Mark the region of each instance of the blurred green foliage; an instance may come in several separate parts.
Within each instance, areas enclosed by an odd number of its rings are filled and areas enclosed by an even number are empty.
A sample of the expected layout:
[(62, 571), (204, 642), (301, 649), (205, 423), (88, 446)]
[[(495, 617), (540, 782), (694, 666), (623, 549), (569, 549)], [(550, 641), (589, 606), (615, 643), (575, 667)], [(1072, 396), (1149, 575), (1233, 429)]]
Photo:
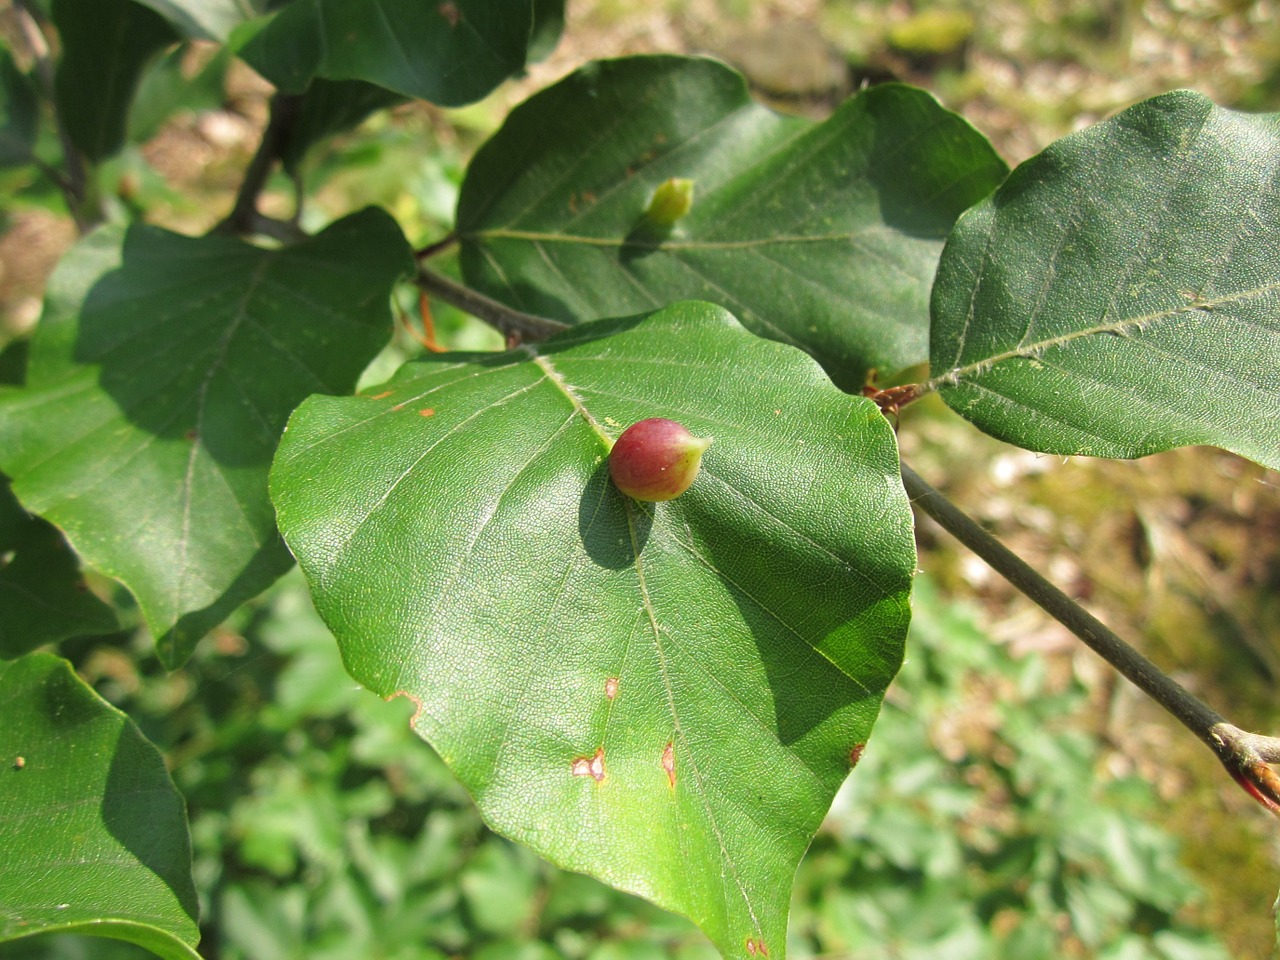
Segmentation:
[[(127, 710), (170, 757), (175, 780), (188, 799), (204, 930), (203, 954), (225, 960), (463, 957), (528, 960), (711, 960), (717, 954), (692, 925), (587, 877), (561, 872), (484, 828), (468, 797), (441, 762), (409, 729), (410, 703), (380, 701), (352, 683), (296, 572), (202, 644), (186, 669), (166, 675), (142, 640), (127, 634), (80, 645), (73, 658), (103, 694)], [(1144, 781), (1109, 779), (1102, 769), (1106, 746), (1080, 722), (1090, 694), (1062, 663), (1012, 655), (980, 631), (971, 613), (941, 597), (923, 576), (917, 584), (909, 655), (870, 744), (798, 874), (789, 947), (792, 957), (1109, 958), (1120, 960), (1219, 960), (1228, 954), (1197, 921), (1198, 889), (1178, 863), (1176, 841), (1150, 824), (1154, 796)], [(112, 941), (61, 937), (5, 945), (0, 957), (52, 960), (146, 956)]]

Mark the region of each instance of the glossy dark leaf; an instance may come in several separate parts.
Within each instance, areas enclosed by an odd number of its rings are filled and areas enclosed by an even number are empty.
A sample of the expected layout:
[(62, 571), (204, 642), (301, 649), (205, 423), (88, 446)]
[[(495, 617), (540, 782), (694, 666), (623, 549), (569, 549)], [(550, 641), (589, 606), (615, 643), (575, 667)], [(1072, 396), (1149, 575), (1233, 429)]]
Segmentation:
[[(942, 244), (959, 213), (994, 189), (1007, 170), (984, 138), (923, 91), (895, 84), (871, 88), (844, 104), (824, 123), (780, 115), (751, 101), (742, 77), (715, 61), (672, 57), (647, 57), (591, 64), (517, 108), (475, 158), (464, 182), (457, 215), (465, 277), (487, 293), (524, 310), (572, 322), (646, 311), (686, 297), (718, 302), (761, 335), (803, 347), (842, 388), (858, 389), (870, 367), (894, 371), (927, 358), (928, 295)], [(644, 216), (657, 186), (672, 177), (694, 181), (694, 206), (671, 227), (657, 227)]]
[(0, 475), (0, 659), (12, 659), (39, 646), (77, 635), (109, 632), (117, 626), (113, 611), (86, 588), (76, 555), (69, 548), (59, 531), (47, 522), (26, 513), (14, 498), (7, 479)]
[(59, 118), (75, 145), (89, 159), (96, 162), (116, 153), (124, 143), (129, 108), (141, 73), (149, 60), (178, 37), (167, 21), (152, 10), (130, 0), (55, 0), (51, 10), (63, 48), (54, 80)]
[(168, 666), (181, 663), (201, 636), (286, 569), (291, 561), (278, 536), (266, 488), (269, 462), (288, 414), (308, 393), (347, 393), (389, 333), (388, 295), (394, 280), (411, 268), (408, 246), (390, 217), (372, 209), (345, 219), (311, 240), (284, 249), (266, 250), (225, 237), (188, 238), (146, 226), (91, 235), (62, 263), (51, 287), (49, 307), (34, 344), (26, 388), (0, 392), (0, 461), (24, 507), (60, 526), (85, 561), (122, 581), (136, 596)]
[[(493, 827), (567, 868), (588, 873), (694, 919), (728, 956), (783, 955), (790, 884), (798, 863), (871, 727), (886, 686), (899, 666), (915, 557), (911, 515), (899, 476), (895, 434), (871, 402), (838, 392), (803, 352), (753, 336), (719, 307), (683, 302), (645, 319), (601, 321), (504, 354), (440, 355), (406, 365), (392, 381), (351, 399), (311, 398), (292, 417), (272, 471), (272, 492), (282, 528), (354, 678), (383, 697), (404, 695), (418, 705), (413, 726), (449, 763)], [(693, 486), (676, 500), (652, 505), (627, 499), (610, 482), (605, 455), (625, 425), (652, 416), (673, 418), (712, 441)]]
[(173, 960), (198, 960), (197, 899), (191, 875), (191, 853), (183, 800), (169, 777), (160, 754), (125, 715), (100, 698), (75, 675), (66, 661), (47, 654), (30, 654), (10, 663), (0, 663), (0, 850), (4, 850), (4, 869), (0, 871), (0, 942), (50, 932), (91, 934), (130, 941)]
[(558, 43), (565, 24), (565, 0), (534, 0), (534, 21), (528, 54), (529, 62), (537, 62), (543, 60), (553, 52)]
[(39, 108), (37, 97), (30, 79), (17, 68), (8, 50), (0, 48), (0, 167), (26, 164), (32, 160), (32, 151), (38, 130)]
[(443, 105), (460, 105), (482, 98), (499, 83), (524, 69), (533, 32), (535, 0), (448, 0), (424, 3), (419, 0), (294, 0), (266, 22), (246, 25), (236, 36), (240, 55), (284, 92), (303, 93), (314, 78), (366, 81), (408, 97), (420, 98)]
[(942, 257), (935, 293), (931, 383), (954, 409), (994, 436), (1030, 449), (1061, 454), (1136, 457), (1186, 444), (1218, 445), (1273, 468), (1280, 468), (1280, 196), (1280, 115), (1249, 115), (1219, 108), (1197, 93), (1181, 92), (1157, 97), (1059, 142), (1017, 169), (1000, 191), (962, 218)]

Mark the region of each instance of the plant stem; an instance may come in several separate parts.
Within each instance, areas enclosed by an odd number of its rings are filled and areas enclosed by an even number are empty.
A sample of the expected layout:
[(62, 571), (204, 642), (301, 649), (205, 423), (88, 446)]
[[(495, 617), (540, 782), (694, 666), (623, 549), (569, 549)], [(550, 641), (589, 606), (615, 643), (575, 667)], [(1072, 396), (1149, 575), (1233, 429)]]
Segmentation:
[(32, 61), (33, 68), (48, 101), (52, 105), (56, 128), (66, 167), (65, 175), (54, 170), (34, 157), (37, 166), (51, 178), (63, 194), (69, 210), (80, 233), (85, 233), (103, 218), (101, 209), (87, 209), (88, 175), (86, 160), (71, 138), (57, 109), (56, 82), (52, 56), (43, 28), (44, 21), (39, 9), (26, 0), (16, 0), (14, 11), (18, 27)]
[(1266, 764), (1280, 761), (1280, 739), (1248, 733), (1234, 726), (1184, 688), (992, 536), (902, 462), (901, 467), (902, 481), (913, 503), (1084, 642), (1204, 742), (1243, 788), (1275, 813), (1280, 813), (1280, 778)]
[(301, 108), (303, 96), (277, 93), (271, 98), (269, 119), (258, 148), (247, 169), (232, 210), (217, 229), (242, 235), (254, 232), (259, 216), (257, 201), (286, 145)]
[(524, 341), (541, 340), (568, 328), (568, 324), (516, 310), (456, 282), (445, 276), (420, 266), (414, 281), (420, 289), (476, 317), (510, 338), (514, 337)]
[(458, 242), (459, 237), (455, 232), (451, 232), (444, 237), (415, 251), (415, 258), (420, 261), (436, 255)]

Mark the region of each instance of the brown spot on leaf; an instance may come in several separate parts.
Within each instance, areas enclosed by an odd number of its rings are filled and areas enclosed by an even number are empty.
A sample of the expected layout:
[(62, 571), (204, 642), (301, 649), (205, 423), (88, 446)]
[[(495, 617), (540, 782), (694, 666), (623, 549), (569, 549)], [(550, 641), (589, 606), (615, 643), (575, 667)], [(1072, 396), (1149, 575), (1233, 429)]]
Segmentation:
[(661, 757), (661, 764), (668, 777), (670, 787), (674, 788), (676, 784), (675, 762), (673, 744), (670, 740), (666, 745)]
[(198, 438), (198, 433), (194, 428), (186, 431), (184, 436), (187, 441), (194, 441)]
[(866, 743), (856, 743), (851, 749), (849, 753), (849, 765), (851, 769), (857, 766), (864, 752)]
[(571, 771), (574, 776), (589, 776), (598, 783), (602, 782), (605, 777), (604, 758), (604, 750), (601, 746), (592, 757), (579, 757), (572, 760)]
[(434, 408), (426, 408), (419, 410), (419, 414), (424, 417), (429, 417), (434, 416), (435, 412)]
[(606, 680), (605, 687), (605, 694), (607, 699), (611, 701), (615, 699), (618, 693), (619, 687), (619, 681), (617, 677), (610, 677)]
[(409, 722), (411, 729), (415, 730), (423, 708), (422, 700), (405, 691), (401, 690), (393, 693), (384, 699), (389, 701), (398, 697), (404, 697), (412, 702), (415, 707), (415, 711)]
[(753, 956), (758, 955), (764, 957), (769, 957), (768, 950), (763, 940), (758, 940), (747, 937), (746, 944), (747, 953)]
[(437, 5), (437, 12), (449, 23), (450, 27), (457, 27), (461, 19), (461, 14), (455, 3), (448, 0)]
[(369, 399), (377, 400), (386, 398), (391, 395), (392, 391), (387, 390), (375, 395), (369, 395)]
[(24, 768), (26, 764), (25, 758), (22, 756), (17, 756), (14, 761), (13, 765), (15, 769), (20, 770)]

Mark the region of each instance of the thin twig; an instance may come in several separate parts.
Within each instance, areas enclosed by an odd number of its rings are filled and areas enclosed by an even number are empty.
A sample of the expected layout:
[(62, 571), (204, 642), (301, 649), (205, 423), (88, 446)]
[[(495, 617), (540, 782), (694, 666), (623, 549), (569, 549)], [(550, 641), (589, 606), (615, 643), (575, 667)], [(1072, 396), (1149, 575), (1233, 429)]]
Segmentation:
[(237, 233), (242, 236), (256, 235), (273, 239), (285, 244), (295, 243), (307, 239), (309, 235), (295, 222), (276, 219), (254, 210)]
[(51, 178), (62, 193), (79, 231), (83, 234), (101, 218), (101, 211), (88, 211), (84, 209), (87, 192), (88, 176), (85, 158), (72, 139), (57, 109), (56, 80), (52, 55), (44, 31), (45, 22), (39, 9), (26, 0), (16, 0), (14, 11), (18, 27), (45, 97), (54, 107), (55, 125), (67, 172), (62, 174), (35, 158), (36, 165)]
[(451, 232), (444, 237), (415, 251), (415, 258), (419, 261), (427, 259), (438, 254), (458, 242), (459, 238), (455, 232)]
[(302, 96), (280, 93), (276, 93), (270, 101), (270, 117), (257, 150), (246, 171), (231, 212), (218, 227), (218, 230), (242, 235), (252, 233), (258, 221), (257, 201), (284, 149), (300, 112)]
[(440, 274), (420, 266), (413, 282), (422, 290), (480, 319), (508, 337), (516, 337), (525, 341), (541, 340), (568, 328), (568, 324), (516, 310), (460, 284)]
[(1234, 779), (1260, 802), (1276, 813), (1280, 813), (1280, 778), (1266, 764), (1280, 761), (1280, 739), (1248, 733), (1226, 722), (1224, 718), (1189, 692), (997, 540), (903, 463), (901, 469), (904, 486), (913, 503), (1067, 628), (1210, 747)]

